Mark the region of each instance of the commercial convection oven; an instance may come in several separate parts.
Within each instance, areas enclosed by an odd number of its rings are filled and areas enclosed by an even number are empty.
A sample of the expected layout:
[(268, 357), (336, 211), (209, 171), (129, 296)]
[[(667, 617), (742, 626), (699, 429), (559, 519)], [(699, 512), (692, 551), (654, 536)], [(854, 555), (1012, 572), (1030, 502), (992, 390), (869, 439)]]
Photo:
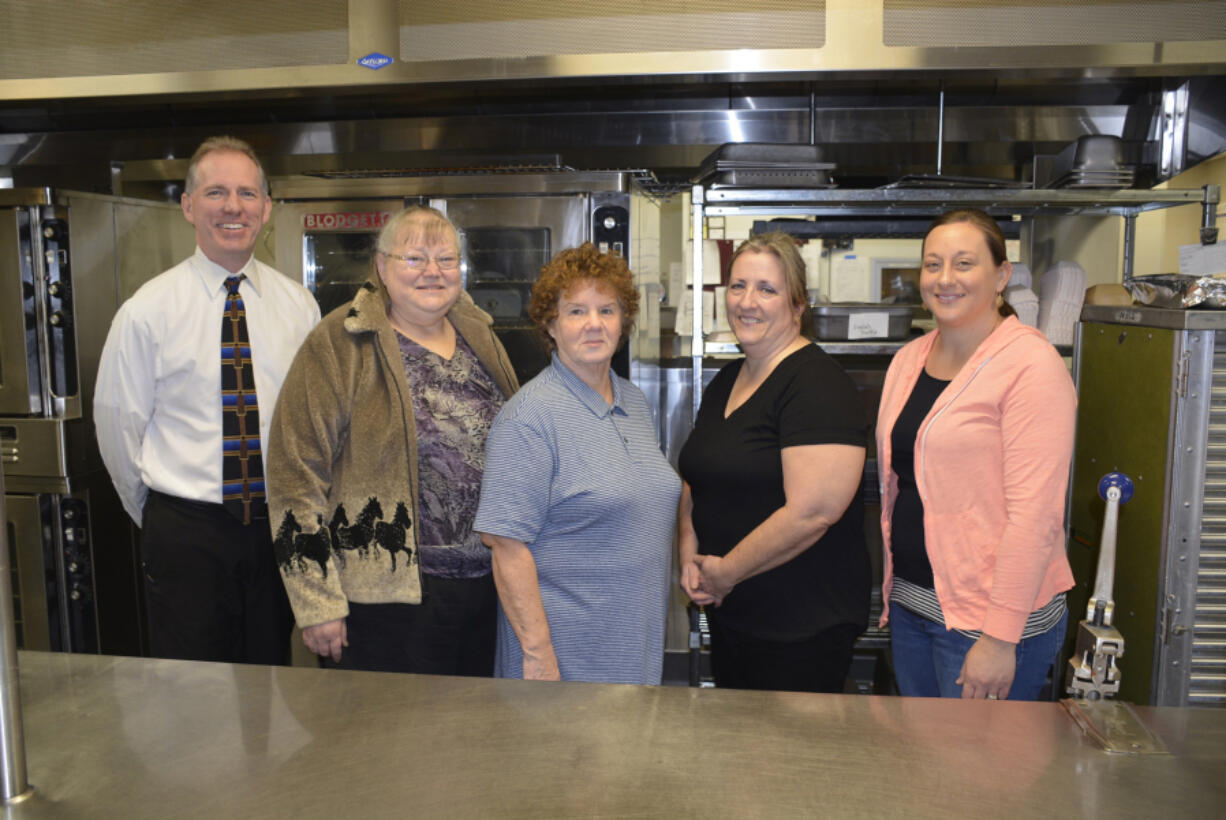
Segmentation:
[(3, 462), (8, 531), (19, 647), (30, 649), (141, 655), (143, 624), (134, 526), (122, 508), (100, 459), (92, 419), (93, 391), (101, 349), (116, 309), (140, 284), (193, 251), (193, 233), (176, 206), (90, 194), (37, 188), (0, 191), (0, 458)]
[[(273, 198), (278, 200), (273, 219), (276, 267), (312, 290), (325, 313), (347, 302), (370, 273), (375, 238), (390, 216), (407, 205), (429, 205), (447, 214), (460, 233), (463, 283), (478, 305), (494, 316), (496, 330), (511, 358), (521, 382), (536, 374), (549, 359), (533, 335), (527, 313), (530, 290), (542, 267), (556, 252), (591, 240), (632, 260), (631, 201), (628, 175), (617, 172), (566, 172), (549, 173), (469, 174), (422, 176), (355, 175), (286, 178), (272, 181)], [(615, 365), (624, 376), (629, 374), (625, 353)]]

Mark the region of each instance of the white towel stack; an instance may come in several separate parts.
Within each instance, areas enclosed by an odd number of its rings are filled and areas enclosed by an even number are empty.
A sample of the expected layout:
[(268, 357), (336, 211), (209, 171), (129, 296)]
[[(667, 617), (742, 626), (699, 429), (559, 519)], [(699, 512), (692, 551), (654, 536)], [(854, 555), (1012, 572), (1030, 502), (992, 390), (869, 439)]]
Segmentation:
[(1075, 328), (1084, 302), (1086, 274), (1083, 268), (1075, 262), (1059, 261), (1044, 274), (1040, 283), (1038, 327), (1054, 345), (1072, 345)]
[(1015, 263), (1011, 266), (1013, 272), (1008, 285), (1004, 294), (1005, 298), (1016, 312), (1021, 322), (1032, 327), (1038, 327), (1039, 300), (1032, 288), (1032, 277), (1028, 266), (1022, 263)]

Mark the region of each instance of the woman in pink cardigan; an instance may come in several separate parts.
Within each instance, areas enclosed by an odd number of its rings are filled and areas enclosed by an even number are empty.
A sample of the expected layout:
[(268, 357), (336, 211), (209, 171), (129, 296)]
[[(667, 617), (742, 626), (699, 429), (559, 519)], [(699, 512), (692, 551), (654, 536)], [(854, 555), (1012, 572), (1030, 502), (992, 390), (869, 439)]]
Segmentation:
[(1066, 552), (1063, 518), (1074, 431), (1075, 390), (1061, 357), (1041, 333), (1020, 323), (1002, 297), (1011, 273), (1002, 232), (991, 216), (976, 210), (959, 210), (938, 217), (924, 238), (920, 290), (938, 329), (906, 345), (892, 360), (884, 386), (876, 430), (884, 544), (883, 625), (889, 621), (896, 678), (902, 695), (1036, 700), (1063, 642), (1067, 620), (1065, 593), (1074, 583)]

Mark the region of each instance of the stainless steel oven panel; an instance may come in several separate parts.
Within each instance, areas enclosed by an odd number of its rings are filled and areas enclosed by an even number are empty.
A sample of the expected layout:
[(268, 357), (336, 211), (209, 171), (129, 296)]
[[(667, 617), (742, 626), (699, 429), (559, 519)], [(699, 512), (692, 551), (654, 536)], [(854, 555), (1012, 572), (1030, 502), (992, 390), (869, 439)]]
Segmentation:
[(92, 446), (92, 432), (87, 421), (81, 418), (73, 419), (0, 417), (0, 457), (8, 486), (12, 489), (21, 478), (60, 478), (84, 473), (102, 467), (96, 447)]
[[(9, 414), (72, 417), (80, 415), (79, 376), (74, 307), (75, 294), (66, 210), (52, 203), (3, 209), (0, 248), (0, 277), (14, 298), (12, 304), (5, 303), (2, 323), (15, 325), (20, 336), (14, 348), (2, 351), (6, 373), (0, 373), (4, 396), (0, 403), (0, 414)], [(6, 395), (9, 384), (14, 388), (12, 395)]]
[(142, 655), (145, 648), (145, 622), (138, 542), (138, 530), (125, 512), (105, 469), (81, 476), (69, 477), (68, 491), (58, 496), (61, 550), (56, 569), (62, 585), (63, 609), (67, 612), (70, 650), (76, 652), (101, 652), (105, 654)]
[(43, 517), (38, 496), (5, 493), (4, 500), (6, 510), (11, 563), (14, 569), (13, 588), (17, 633), (17, 643), (20, 648), (45, 651), (52, 649), (51, 622), (48, 611), (46, 564), (44, 545)]
[[(590, 195), (586, 193), (573, 194), (545, 195), (536, 194), (516, 197), (492, 197), (450, 198), (443, 200), (431, 200), (431, 204), (439, 207), (462, 232), (470, 228), (500, 228), (549, 229), (552, 254), (569, 247), (577, 246), (590, 238)], [(532, 280), (540, 273), (538, 269), (533, 273)]]
[(386, 175), (357, 176), (347, 174), (339, 177), (313, 176), (294, 176), (270, 180), (272, 196), (277, 201), (301, 201), (379, 199), (444, 199), (479, 196), (518, 196), (532, 194), (559, 194), (581, 192), (629, 192), (630, 174), (622, 171), (568, 171), (562, 172), (536, 173), (463, 173), (432, 176)]
[(44, 189), (22, 189), (21, 203), (3, 207), (7, 199), (0, 199), (0, 416), (37, 416), (67, 418), (88, 415), (101, 350), (115, 310), (141, 284), (192, 253), (195, 234), (177, 206), (77, 192), (49, 192)]
[(143, 648), (143, 612), (135, 533), (103, 471), (69, 480), (69, 486), (57, 492), (28, 491), (6, 485), (4, 498), (8, 516), (10, 557), (16, 570), (15, 586), (17, 614), (22, 629), (21, 646), (26, 649), (140, 655)]
[[(72, 250), (67, 207), (61, 204), (52, 204), (31, 210), (30, 230), (34, 273), (35, 277), (36, 317), (42, 355), (41, 366), (45, 414), (61, 418), (75, 418), (81, 415), (81, 373), (79, 365), (77, 333), (79, 313), (89, 317), (91, 313), (89, 296), (78, 285), (73, 272), (76, 257)], [(78, 298), (86, 310), (79, 312), (74, 308)]]
[(73, 301), (77, 307), (72, 322), (76, 340), (76, 360), (79, 376), (79, 399), (82, 417), (90, 417), (100, 356), (115, 312), (141, 285), (192, 254), (195, 247), (194, 230), (176, 205), (135, 200), (78, 192), (62, 192), (56, 198), (63, 204), (56, 213), (66, 211), (72, 241)]
[[(600, 241), (629, 255), (629, 198), (625, 174), (608, 173), (591, 175), (569, 174), (501, 177), (497, 175), (428, 179), (418, 178), (342, 180), (316, 180), (295, 186), (274, 180), (273, 191), (282, 200), (274, 208), (275, 267), (313, 290), (324, 311), (343, 303), (367, 274), (373, 238), (387, 217), (409, 202), (424, 202), (447, 214), (459, 231), (464, 256), (463, 285), (496, 316), (498, 333), (522, 381), (532, 377), (549, 361), (525, 314), (525, 304), (542, 265), (556, 252), (595, 238), (594, 219), (599, 216)], [(626, 362), (615, 359), (614, 366), (625, 376)], [(306, 199), (312, 192), (321, 198)]]
[[(314, 291), (317, 271), (308, 269), (309, 235), (313, 233), (336, 233), (366, 235), (376, 234), (386, 216), (396, 213), (404, 207), (405, 199), (401, 197), (357, 200), (320, 200), (300, 202), (281, 202), (274, 205), (271, 240), (275, 250), (275, 267), (284, 274)], [(340, 214), (355, 215), (353, 219), (340, 218)]]
[(516, 321), (520, 320), (526, 308), (529, 286), (501, 286), (496, 284), (477, 283), (470, 285), (469, 291), (477, 306), (489, 313), (496, 323), (506, 321)]
[[(177, 204), (119, 200), (114, 202), (114, 271), (99, 270), (97, 282), (110, 284), (112, 292), (99, 291), (99, 303), (109, 310), (90, 338), (99, 340), (99, 350), (109, 328), (113, 311), (134, 294), (141, 285), (192, 255), (196, 247), (194, 227), (184, 218), (181, 208)], [(77, 211), (89, 196), (75, 193), (71, 198), (75, 224)], [(107, 238), (99, 233), (98, 242), (105, 242)], [(81, 338), (82, 347), (88, 347), (87, 339)], [(82, 260), (78, 252), (78, 269)]]
[(43, 413), (43, 391), (35, 306), (38, 298), (29, 235), (30, 209), (23, 207), (0, 209), (0, 415), (34, 415)]

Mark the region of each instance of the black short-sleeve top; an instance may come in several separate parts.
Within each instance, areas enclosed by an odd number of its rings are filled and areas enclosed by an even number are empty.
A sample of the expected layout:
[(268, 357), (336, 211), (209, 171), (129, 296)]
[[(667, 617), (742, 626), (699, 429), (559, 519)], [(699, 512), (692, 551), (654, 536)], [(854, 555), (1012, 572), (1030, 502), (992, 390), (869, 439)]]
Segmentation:
[[(743, 360), (732, 361), (719, 372), (705, 391), (694, 429), (680, 453), (679, 470), (693, 496), (693, 522), (701, 554), (724, 555), (785, 503), (781, 451), (785, 447), (824, 444), (866, 445), (865, 415), (854, 383), (842, 368), (816, 345), (808, 345), (783, 359), (749, 399), (725, 419), (724, 410)], [(718, 608), (708, 608), (709, 616), (736, 630), (765, 640), (798, 641), (841, 623), (866, 624), (872, 574), (864, 540), (863, 502), (858, 492), (846, 512), (816, 543), (787, 563), (739, 583)]]

